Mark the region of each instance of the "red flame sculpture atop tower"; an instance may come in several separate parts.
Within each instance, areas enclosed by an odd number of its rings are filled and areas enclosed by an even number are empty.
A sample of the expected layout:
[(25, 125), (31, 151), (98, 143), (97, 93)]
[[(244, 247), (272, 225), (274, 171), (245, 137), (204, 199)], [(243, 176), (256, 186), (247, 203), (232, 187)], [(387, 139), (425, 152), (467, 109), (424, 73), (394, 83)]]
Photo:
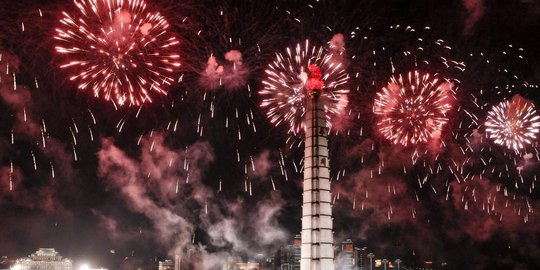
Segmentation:
[(324, 87), (324, 83), (322, 80), (322, 74), (319, 66), (318, 66), (314, 64), (310, 64), (308, 68), (310, 73), (306, 83), (306, 88), (311, 99), (317, 96), (318, 96)]

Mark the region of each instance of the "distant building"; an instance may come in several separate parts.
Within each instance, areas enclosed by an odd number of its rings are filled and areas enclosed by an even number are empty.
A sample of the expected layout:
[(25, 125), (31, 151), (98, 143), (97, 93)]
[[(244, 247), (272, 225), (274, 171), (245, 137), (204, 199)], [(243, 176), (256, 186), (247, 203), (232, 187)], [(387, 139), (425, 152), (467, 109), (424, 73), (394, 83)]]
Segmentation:
[(223, 262), (221, 270), (232, 270), (236, 269), (236, 264), (240, 262), (242, 260), (238, 257), (234, 256), (228, 256)]
[(293, 244), (284, 246), (278, 250), (274, 259), (274, 265), (276, 269), (285, 270), (300, 270), (301, 243), (301, 235), (296, 235), (293, 241)]
[(163, 261), (159, 261), (158, 264), (158, 270), (175, 270), (175, 262), (172, 260), (165, 260)]
[(15, 263), (12, 268), (14, 270), (72, 270), (73, 266), (71, 260), (66, 258), (62, 258), (54, 248), (40, 248), (40, 249), (26, 258), (17, 259)]
[[(256, 261), (252, 261), (250, 260), (246, 262), (242, 260), (242, 258), (234, 256), (230, 256), (224, 260), (221, 269), (224, 270), (257, 270), (270, 269), (268, 268), (264, 268), (262, 264), (260, 262)], [(263, 263), (266, 260), (262, 259)], [(218, 269), (216, 268), (210, 268), (213, 269)]]
[(255, 256), (254, 261), (260, 265), (261, 269), (273, 269), (272, 267), (274, 264), (274, 258), (269, 257), (262, 253), (260, 253)]
[(260, 270), (262, 269), (260, 264), (258, 263), (252, 262), (254, 263), (248, 262), (246, 263), (236, 263), (233, 269), (234, 270)]
[(176, 254), (174, 260), (174, 270), (183, 270), (182, 265), (182, 256), (180, 254)]
[(201, 260), (201, 253), (195, 249), (192, 248), (182, 253), (178, 253), (175, 255), (174, 262), (174, 270), (189, 270), (194, 269), (195, 265)]
[(354, 248), (357, 250), (358, 256), (358, 261), (357, 265), (359, 269), (360, 270), (368, 270), (369, 268), (369, 261), (367, 247), (364, 247), (360, 248)]
[(359, 257), (358, 249), (354, 247), (354, 245), (351, 239), (347, 239), (341, 243), (336, 249), (336, 270), (353, 270), (357, 269)]

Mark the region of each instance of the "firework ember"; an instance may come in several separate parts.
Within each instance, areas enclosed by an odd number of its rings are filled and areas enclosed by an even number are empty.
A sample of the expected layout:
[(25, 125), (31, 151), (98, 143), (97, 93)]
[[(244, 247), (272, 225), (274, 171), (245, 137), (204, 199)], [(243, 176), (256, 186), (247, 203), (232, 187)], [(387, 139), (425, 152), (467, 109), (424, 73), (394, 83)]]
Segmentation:
[(297, 134), (304, 129), (303, 119), (306, 109), (306, 103), (309, 95), (306, 88), (308, 81), (309, 69), (310, 65), (318, 66), (322, 75), (322, 80), (325, 87), (320, 96), (320, 101), (324, 103), (329, 118), (340, 113), (346, 106), (348, 102), (347, 95), (349, 93), (348, 84), (349, 77), (345, 70), (340, 52), (322, 47), (311, 46), (307, 40), (304, 44), (298, 44), (293, 51), (288, 47), (285, 54), (277, 53), (275, 61), (269, 65), (266, 71), (267, 77), (263, 82), (264, 87), (260, 92), (263, 100), (260, 106), (266, 109), (266, 113), (272, 123), (276, 125), (286, 122), (290, 124), (289, 133)]
[(535, 109), (533, 103), (517, 95), (510, 101), (505, 101), (493, 107), (488, 114), (485, 126), (488, 134), (489, 138), (493, 139), (495, 143), (517, 151), (532, 143), (540, 131), (540, 116)]
[(440, 137), (442, 129), (448, 121), (447, 113), (452, 107), (452, 101), (454, 98), (453, 85), (434, 76), (416, 71), (408, 73), (406, 76), (399, 75), (397, 78), (393, 76), (387, 86), (382, 89), (377, 95), (374, 105), (374, 113), (379, 116), (378, 125), (379, 130), (385, 138), (391, 141), (395, 144), (400, 144), (404, 146), (413, 145), (427, 142), (431, 139)]
[(96, 97), (112, 100), (117, 105), (140, 105), (145, 102), (151, 102), (151, 93), (167, 94), (167, 89), (173, 82), (172, 76), (180, 65), (179, 55), (175, 53), (175, 47), (180, 43), (168, 30), (169, 24), (161, 14), (149, 12), (145, 1), (135, 0), (73, 0), (80, 14), (74, 15), (63, 12), (63, 17), (60, 21), (60, 28), (56, 29), (57, 52), (66, 57), (66, 62), (60, 66), (67, 69), (74, 73), (69, 79), (78, 82), (78, 88), (82, 90), (91, 89)]

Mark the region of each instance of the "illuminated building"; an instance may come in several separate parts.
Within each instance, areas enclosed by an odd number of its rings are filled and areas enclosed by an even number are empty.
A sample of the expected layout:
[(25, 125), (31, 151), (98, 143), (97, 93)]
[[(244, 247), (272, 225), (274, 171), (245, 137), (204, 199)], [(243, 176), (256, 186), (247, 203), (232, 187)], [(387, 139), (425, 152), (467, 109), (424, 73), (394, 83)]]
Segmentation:
[(15, 270), (72, 270), (72, 261), (66, 258), (62, 258), (54, 248), (40, 248), (40, 249), (26, 258), (17, 259), (12, 269)]
[(184, 253), (180, 254), (180, 253), (175, 254), (174, 263), (174, 270), (191, 270), (193, 267), (193, 263), (197, 261), (198, 257), (200, 257), (200, 254), (193, 249), (189, 249)]
[(279, 249), (274, 259), (274, 264), (275, 268), (279, 269), (288, 270), (300, 270), (301, 243), (301, 236), (296, 234), (293, 244), (285, 246)]
[(174, 270), (180, 270), (184, 269), (182, 267), (182, 258), (180, 254), (176, 254), (175, 257), (174, 266)]
[(354, 247), (354, 245), (351, 239), (347, 239), (342, 242), (337, 251), (338, 253), (336, 261), (336, 270), (350, 270), (357, 269), (358, 261), (358, 249)]
[(246, 263), (237, 263), (235, 264), (235, 268), (232, 269), (234, 270), (260, 270), (261, 268), (260, 264), (258, 263), (254, 263), (248, 262)]
[(359, 270), (365, 270), (369, 269), (369, 264), (367, 247), (363, 247), (361, 248), (357, 248), (358, 256), (358, 262), (357, 267), (358, 265)]
[(175, 270), (175, 264), (173, 260), (165, 260), (163, 261), (159, 261), (158, 264), (158, 270)]
[(263, 253), (259, 253), (254, 257), (255, 262), (259, 263), (261, 269), (268, 269), (272, 267), (274, 265), (273, 258), (268, 257), (264, 254)]
[[(220, 268), (222, 270), (259, 270), (266, 269), (268, 268), (263, 268), (262, 264), (258, 262), (250, 260), (246, 262), (241, 259), (240, 257), (230, 256), (223, 261), (223, 263)], [(197, 267), (193, 268), (189, 268), (190, 270), (195, 269), (200, 269)], [(219, 269), (215, 267), (213, 268), (210, 269)]]

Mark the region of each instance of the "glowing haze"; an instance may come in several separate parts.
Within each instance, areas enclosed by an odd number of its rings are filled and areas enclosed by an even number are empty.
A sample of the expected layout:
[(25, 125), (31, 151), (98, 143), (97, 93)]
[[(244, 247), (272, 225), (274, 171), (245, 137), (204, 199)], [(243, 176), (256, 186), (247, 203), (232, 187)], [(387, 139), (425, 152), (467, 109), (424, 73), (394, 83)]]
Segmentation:
[(64, 57), (64, 63), (60, 67), (72, 73), (70, 80), (77, 81), (79, 90), (92, 90), (95, 97), (101, 98), (119, 105), (140, 105), (146, 102), (151, 102), (151, 93), (165, 94), (174, 80), (172, 77), (180, 65), (179, 55), (174, 51), (179, 42), (168, 30), (169, 25), (165, 18), (158, 12), (151, 12), (147, 10), (147, 4), (143, 1), (129, 0), (73, 0), (79, 11), (73, 14), (64, 12), (55, 36), (57, 42), (56, 51)]

